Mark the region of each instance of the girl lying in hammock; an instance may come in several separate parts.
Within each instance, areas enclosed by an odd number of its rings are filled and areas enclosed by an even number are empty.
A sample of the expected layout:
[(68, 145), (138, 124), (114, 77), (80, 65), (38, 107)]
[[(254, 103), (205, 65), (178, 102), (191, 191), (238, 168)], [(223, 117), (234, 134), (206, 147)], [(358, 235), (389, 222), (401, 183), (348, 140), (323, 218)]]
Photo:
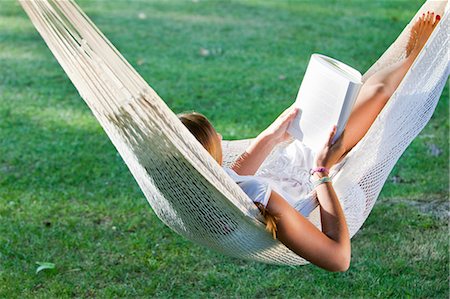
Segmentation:
[[(440, 19), (439, 15), (429, 12), (421, 17), (412, 27), (410, 39), (407, 45), (405, 59), (372, 75), (363, 85), (356, 101), (344, 132), (334, 145), (330, 143), (336, 132), (336, 126), (331, 131), (328, 140), (320, 151), (312, 156), (311, 152), (297, 140), (288, 145), (301, 153), (306, 157), (298, 162), (293, 162), (298, 157), (292, 156), (289, 164), (296, 164), (293, 169), (302, 169), (308, 174), (310, 166), (314, 167), (312, 176), (313, 186), (308, 182), (302, 185), (306, 190), (300, 191), (304, 194), (314, 187), (320, 208), (322, 232), (305, 218), (310, 213), (308, 209), (296, 208), (299, 192), (287, 192), (262, 176), (254, 176), (276, 145), (291, 138), (285, 130), (298, 112), (297, 108), (288, 108), (266, 129), (261, 133), (234, 163), (231, 169), (224, 168), (260, 209), (266, 221), (266, 228), (279, 240), (298, 255), (318, 266), (331, 271), (345, 271), (349, 268), (351, 256), (350, 238), (344, 214), (328, 175), (329, 169), (343, 158), (364, 136), (379, 113), (398, 86), (417, 56)], [(208, 151), (221, 166), (222, 156), (221, 136), (204, 116), (198, 113), (179, 114), (181, 121)], [(309, 174), (305, 180), (309, 180)]]

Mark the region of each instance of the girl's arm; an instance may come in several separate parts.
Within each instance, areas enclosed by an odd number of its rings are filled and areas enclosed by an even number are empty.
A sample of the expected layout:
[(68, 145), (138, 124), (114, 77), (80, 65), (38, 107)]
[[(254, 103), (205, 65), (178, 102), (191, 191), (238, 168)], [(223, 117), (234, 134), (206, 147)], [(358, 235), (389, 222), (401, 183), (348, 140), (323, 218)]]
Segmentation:
[(298, 109), (291, 106), (282, 113), (272, 124), (256, 137), (252, 143), (246, 150), (233, 164), (232, 168), (238, 175), (254, 175), (262, 163), (278, 143), (288, 140), (290, 136), (286, 131), (290, 123), (298, 112)]
[(290, 249), (297, 254), (314, 264), (329, 271), (345, 271), (349, 268), (351, 256), (351, 249), (349, 235), (344, 215), (331, 183), (325, 183), (316, 188), (321, 206), (321, 220), (323, 229), (323, 233), (290, 205), (285, 199), (275, 192), (272, 191), (267, 207), (268, 212), (278, 217), (277, 226), (277, 238)]
[[(347, 251), (350, 255), (350, 238), (344, 214), (341, 206), (331, 182), (326, 182), (316, 187), (317, 196), (320, 206), (320, 211), (322, 228), (322, 232), (331, 238), (344, 246), (343, 250)], [(316, 173), (314, 176), (317, 180), (325, 175)]]
[[(325, 182), (316, 187), (317, 196), (320, 206), (322, 228), (322, 232), (286, 202), (281, 196), (274, 192), (272, 192), (267, 208), (269, 213), (279, 217), (277, 224), (277, 231), (278, 239), (294, 252), (320, 267), (332, 271), (345, 271), (349, 268), (351, 256), (351, 249), (349, 233), (344, 214), (331, 182)], [(328, 139), (323, 148), (316, 156), (316, 165), (329, 168), (335, 164), (343, 153), (343, 138), (345, 131), (334, 145), (331, 142), (336, 132), (336, 127), (333, 127)], [(328, 174), (315, 172), (314, 176), (316, 180)]]

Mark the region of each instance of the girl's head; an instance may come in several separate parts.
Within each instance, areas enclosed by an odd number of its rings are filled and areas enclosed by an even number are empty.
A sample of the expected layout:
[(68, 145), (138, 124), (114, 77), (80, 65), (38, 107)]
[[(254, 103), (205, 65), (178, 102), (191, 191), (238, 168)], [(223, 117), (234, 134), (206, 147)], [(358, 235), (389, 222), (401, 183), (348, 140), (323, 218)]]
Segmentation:
[[(219, 164), (222, 165), (222, 136), (218, 134), (212, 125), (204, 115), (194, 112), (189, 113), (185, 113), (177, 115), (180, 120)], [(268, 213), (262, 204), (256, 204), (266, 221), (266, 229), (271, 232), (275, 240), (276, 237), (276, 229), (277, 217), (274, 216)]]
[(207, 118), (203, 115), (195, 112), (189, 113), (183, 113), (177, 115), (180, 120), (203, 146), (212, 156), (221, 166), (222, 164), (222, 143), (221, 145), (222, 136), (218, 134), (212, 125)]

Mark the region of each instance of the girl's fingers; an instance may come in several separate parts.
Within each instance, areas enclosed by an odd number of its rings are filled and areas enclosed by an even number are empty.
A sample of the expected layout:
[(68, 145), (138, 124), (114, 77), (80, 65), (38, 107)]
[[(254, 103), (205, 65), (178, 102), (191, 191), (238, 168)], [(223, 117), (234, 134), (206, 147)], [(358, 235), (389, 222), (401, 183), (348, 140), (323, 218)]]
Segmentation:
[(300, 109), (296, 107), (290, 112), (289, 117), (291, 118), (295, 117), (298, 112)]
[(332, 141), (336, 132), (337, 128), (336, 126), (333, 126), (332, 131), (330, 133), (328, 141), (328, 145), (331, 146)]
[(284, 117), (284, 121), (288, 121), (293, 119), (296, 115), (299, 109), (300, 108), (294, 108), (290, 111), (287, 111), (286, 115)]
[(330, 132), (329, 137), (327, 143), (328, 147), (329, 146), (331, 145), (331, 141), (333, 137), (333, 132)]
[(290, 117), (291, 114), (294, 113), (295, 109), (296, 109), (298, 108), (292, 106), (290, 107), (285, 110), (280, 114), (279, 118), (284, 119), (288, 117)]

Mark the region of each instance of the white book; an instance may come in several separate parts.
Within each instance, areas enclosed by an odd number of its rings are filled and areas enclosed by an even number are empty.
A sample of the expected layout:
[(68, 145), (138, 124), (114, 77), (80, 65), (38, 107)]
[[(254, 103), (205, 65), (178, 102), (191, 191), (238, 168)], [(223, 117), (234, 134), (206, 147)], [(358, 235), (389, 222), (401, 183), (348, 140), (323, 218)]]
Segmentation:
[(297, 96), (294, 106), (301, 108), (296, 117), (291, 123), (288, 129), (288, 133), (312, 149), (316, 153), (321, 150), (328, 138), (333, 125), (337, 125), (337, 131), (333, 143), (339, 138), (343, 131), (350, 115), (352, 109), (362, 85), (362, 76), (360, 72), (349, 66), (332, 58), (318, 54), (313, 54), (311, 57)]

